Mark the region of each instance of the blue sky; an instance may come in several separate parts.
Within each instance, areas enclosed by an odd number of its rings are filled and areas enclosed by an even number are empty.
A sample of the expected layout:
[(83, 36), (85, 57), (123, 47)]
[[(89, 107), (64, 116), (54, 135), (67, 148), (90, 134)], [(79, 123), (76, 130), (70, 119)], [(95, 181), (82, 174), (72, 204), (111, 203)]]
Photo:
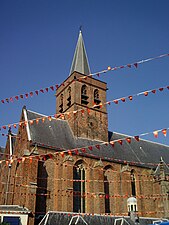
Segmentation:
[[(140, 1), (132, 0), (107, 0), (103, 1), (89, 0), (82, 1), (78, 0), (65, 1), (47, 0), (0, 0), (0, 75), (1, 79), (0, 98), (3, 99), (47, 87), (64, 81), (68, 76), (78, 36), (79, 26), (82, 25), (83, 35), (90, 65), (92, 72), (96, 72), (104, 69), (108, 66), (117, 66), (130, 63), (169, 52), (169, 15), (168, 11), (169, 5), (169, 0), (144, 0)], [(131, 135), (137, 135), (163, 128), (169, 128), (169, 91), (165, 91), (150, 95), (146, 97), (142, 96), (136, 98), (132, 101), (115, 105), (108, 106), (109, 130)], [(113, 99), (138, 93), (142, 91), (152, 89), (169, 85), (169, 56), (161, 59), (152, 61), (144, 64), (140, 64), (138, 68), (128, 68), (110, 72), (100, 77), (100, 79), (108, 83), (107, 101)], [(8, 104), (0, 104), (0, 126), (18, 122), (20, 118), (21, 110), (24, 104), (29, 109), (43, 114), (50, 115), (54, 114), (56, 110), (56, 100), (53, 92), (49, 90), (49, 93), (42, 94)], [(145, 138), (152, 141), (157, 141), (163, 144), (169, 144), (169, 131), (168, 136), (164, 137), (160, 134), (158, 140), (151, 135), (146, 136)], [(0, 136), (0, 145), (4, 147), (6, 138)]]

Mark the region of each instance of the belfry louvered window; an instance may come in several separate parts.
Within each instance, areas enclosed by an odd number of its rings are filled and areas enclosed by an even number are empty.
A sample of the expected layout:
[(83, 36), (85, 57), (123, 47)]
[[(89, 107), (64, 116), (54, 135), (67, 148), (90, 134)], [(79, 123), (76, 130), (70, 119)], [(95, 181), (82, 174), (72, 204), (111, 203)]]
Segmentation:
[(63, 94), (61, 94), (60, 97), (59, 111), (61, 114), (63, 111)]
[[(99, 105), (101, 102), (99, 94), (99, 90), (97, 89), (95, 89), (94, 92), (94, 104), (97, 105)], [(95, 108), (101, 108), (99, 106), (97, 106), (99, 107), (95, 106)]]
[(70, 107), (71, 105), (71, 87), (69, 87), (68, 90), (68, 95), (67, 102), (67, 106)]
[(81, 89), (81, 104), (87, 105), (89, 103), (88, 100), (89, 97), (87, 95), (87, 86), (85, 85), (83, 85)]
[(73, 169), (73, 212), (84, 213), (85, 211), (85, 170), (82, 159), (80, 161), (76, 163)]

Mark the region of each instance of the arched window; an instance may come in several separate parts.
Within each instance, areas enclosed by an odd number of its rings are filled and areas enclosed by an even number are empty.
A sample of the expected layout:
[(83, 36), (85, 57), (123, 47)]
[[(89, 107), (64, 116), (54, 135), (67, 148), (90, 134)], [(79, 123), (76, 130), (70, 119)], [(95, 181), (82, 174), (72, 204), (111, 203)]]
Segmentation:
[(110, 182), (109, 182), (111, 174), (110, 174), (112, 170), (111, 166), (106, 166), (104, 169), (104, 185), (105, 201), (105, 213), (109, 213), (111, 212), (110, 209)]
[(67, 102), (67, 106), (70, 107), (71, 105), (71, 87), (69, 87), (68, 90), (68, 95)]
[[(96, 89), (94, 91), (94, 101), (95, 105), (99, 105), (100, 103), (101, 102), (99, 96), (99, 91), (100, 90)], [(99, 106), (97, 107), (94, 108), (101, 108)]]
[(136, 194), (136, 188), (135, 177), (134, 170), (131, 170), (131, 188), (132, 196), (134, 196), (135, 198)]
[(83, 85), (81, 89), (81, 104), (87, 105), (89, 103), (88, 100), (89, 97), (87, 95), (87, 86), (85, 85)]
[(85, 174), (84, 162), (81, 160), (75, 164), (75, 165), (73, 169), (73, 212), (85, 213)]
[(60, 95), (60, 99), (59, 112), (62, 113), (63, 111), (63, 94)]

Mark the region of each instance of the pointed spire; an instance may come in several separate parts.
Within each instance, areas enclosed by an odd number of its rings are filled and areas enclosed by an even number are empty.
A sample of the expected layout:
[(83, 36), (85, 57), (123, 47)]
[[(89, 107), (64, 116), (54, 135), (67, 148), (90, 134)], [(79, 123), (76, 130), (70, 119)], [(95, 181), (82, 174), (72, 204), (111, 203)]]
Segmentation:
[(79, 35), (78, 39), (74, 55), (71, 67), (70, 74), (70, 75), (75, 71), (76, 71), (85, 75), (91, 74), (90, 73), (90, 69), (87, 56), (84, 43), (82, 35), (81, 27), (80, 29)]

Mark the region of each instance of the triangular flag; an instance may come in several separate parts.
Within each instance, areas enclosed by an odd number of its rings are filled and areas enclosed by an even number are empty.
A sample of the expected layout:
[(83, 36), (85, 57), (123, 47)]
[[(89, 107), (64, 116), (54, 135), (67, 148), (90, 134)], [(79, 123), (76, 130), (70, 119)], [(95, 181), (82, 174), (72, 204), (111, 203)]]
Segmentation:
[(0, 101), (3, 103), (5, 103), (5, 101), (3, 100)]
[(131, 138), (129, 137), (125, 139), (127, 140), (126, 141), (130, 144), (131, 142)]
[(50, 86), (50, 88), (53, 92), (54, 91), (54, 87), (52, 86)]
[(163, 88), (159, 88), (159, 91), (163, 91), (165, 89)]
[(36, 89), (35, 93), (38, 95), (38, 91)]
[(21, 93), (20, 98), (24, 99), (23, 98), (23, 95)]
[(44, 90), (42, 89), (40, 89), (40, 92), (44, 93)]
[(134, 63), (134, 65), (137, 69), (138, 66), (138, 63)]
[(154, 90), (151, 91), (154, 95), (156, 92), (155, 88)]
[(25, 97), (28, 98), (28, 93), (27, 94), (26, 92)]
[(133, 96), (128, 96), (129, 100), (132, 100), (133, 98)]
[(111, 141), (110, 143), (113, 148), (114, 146), (114, 141)]
[(121, 146), (123, 142), (123, 140), (118, 140), (118, 142)]
[(121, 101), (124, 102), (125, 102), (125, 98), (121, 98)]
[(129, 64), (128, 63), (127, 67), (131, 68), (131, 65)]
[(33, 92), (31, 92), (29, 93), (31, 97), (33, 96)]
[(96, 148), (100, 150), (100, 145), (95, 145)]
[(116, 104), (118, 104), (118, 100), (116, 100), (112, 101)]
[(158, 138), (158, 131), (154, 131), (153, 133), (155, 138)]
[(59, 85), (57, 83), (55, 86), (57, 90), (59, 86)]
[(162, 132), (165, 137), (166, 137), (167, 133), (167, 129), (163, 129)]
[(139, 136), (134, 136), (134, 137), (138, 142), (139, 140)]
[(143, 95), (148, 96), (148, 92), (147, 91), (143, 93), (145, 94)]
[(88, 149), (92, 151), (93, 147), (91, 146), (87, 147), (90, 148)]
[(18, 100), (20, 98), (17, 96), (15, 96), (15, 99)]

